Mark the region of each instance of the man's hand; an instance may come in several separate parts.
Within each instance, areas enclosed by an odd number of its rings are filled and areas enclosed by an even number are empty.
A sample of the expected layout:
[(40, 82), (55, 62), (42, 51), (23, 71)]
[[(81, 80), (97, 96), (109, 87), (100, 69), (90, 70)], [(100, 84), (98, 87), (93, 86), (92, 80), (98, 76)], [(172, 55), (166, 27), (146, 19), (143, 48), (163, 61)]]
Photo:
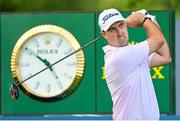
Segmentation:
[(139, 12), (132, 12), (131, 15), (126, 18), (126, 22), (127, 26), (134, 27), (142, 27), (142, 24), (145, 17), (145, 15)]

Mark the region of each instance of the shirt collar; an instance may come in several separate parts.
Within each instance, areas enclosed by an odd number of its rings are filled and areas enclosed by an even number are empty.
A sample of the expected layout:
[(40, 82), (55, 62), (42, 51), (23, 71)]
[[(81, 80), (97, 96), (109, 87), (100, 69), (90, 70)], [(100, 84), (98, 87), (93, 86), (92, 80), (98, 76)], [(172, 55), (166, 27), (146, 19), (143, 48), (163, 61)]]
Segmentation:
[(115, 49), (119, 48), (114, 46), (108, 45), (104, 46), (103, 49), (104, 53), (106, 53), (111, 50), (114, 49)]
[[(107, 45), (102, 48), (105, 54), (106, 53), (109, 51), (116, 49), (125, 48), (123, 47), (117, 47), (109, 45)], [(126, 46), (124, 47), (130, 46), (134, 46), (130, 44), (129, 44)]]

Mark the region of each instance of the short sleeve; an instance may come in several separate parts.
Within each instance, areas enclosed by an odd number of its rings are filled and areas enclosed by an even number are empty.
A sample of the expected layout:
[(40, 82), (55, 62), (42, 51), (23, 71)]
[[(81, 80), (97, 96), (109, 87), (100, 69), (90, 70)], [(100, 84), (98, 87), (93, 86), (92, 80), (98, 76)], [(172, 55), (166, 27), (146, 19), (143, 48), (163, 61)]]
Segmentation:
[(115, 54), (116, 58), (117, 64), (122, 73), (128, 74), (133, 71), (136, 67), (143, 63), (144, 61), (148, 59), (149, 50), (149, 46), (147, 41), (144, 41), (135, 45), (132, 45), (124, 47), (118, 49), (117, 54)]
[(150, 56), (149, 54), (148, 61), (148, 65), (150, 68), (150, 65), (152, 58), (154, 54), (153, 52)]

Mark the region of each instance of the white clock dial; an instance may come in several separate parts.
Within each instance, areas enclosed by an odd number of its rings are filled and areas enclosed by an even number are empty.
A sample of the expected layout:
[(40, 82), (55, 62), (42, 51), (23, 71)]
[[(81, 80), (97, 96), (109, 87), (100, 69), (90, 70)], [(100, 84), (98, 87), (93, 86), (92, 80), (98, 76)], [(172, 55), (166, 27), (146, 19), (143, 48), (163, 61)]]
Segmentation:
[[(19, 82), (20, 82), (35, 74), (45, 68), (76, 50), (81, 47), (80, 46), (74, 37), (69, 33), (63, 29), (55, 26), (46, 27), (49, 25), (45, 25), (40, 29), (35, 28), (27, 32), (24, 36), (20, 38), (16, 45), (16, 51), (14, 52), (16, 56), (12, 56), (12, 58), (16, 58), (17, 63), (17, 67), (11, 70), (15, 73), (14, 77), (17, 77)], [(47, 98), (55, 97), (60, 96), (69, 95), (77, 84), (82, 76), (84, 68), (84, 55), (82, 51), (81, 51), (76, 54), (74, 54), (62, 61), (50, 67), (41, 73), (35, 76), (22, 84), (26, 91), (38, 97)], [(13, 60), (11, 59), (11, 65), (15, 64)], [(34, 34), (28, 34), (34, 32)], [(39, 32), (36, 31), (39, 30)]]

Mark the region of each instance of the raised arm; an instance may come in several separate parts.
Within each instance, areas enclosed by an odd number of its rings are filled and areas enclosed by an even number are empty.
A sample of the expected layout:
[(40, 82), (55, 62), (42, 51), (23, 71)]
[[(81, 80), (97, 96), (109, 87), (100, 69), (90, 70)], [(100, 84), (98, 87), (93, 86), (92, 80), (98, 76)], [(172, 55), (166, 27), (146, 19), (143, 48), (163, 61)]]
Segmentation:
[(143, 26), (145, 29), (148, 37), (147, 40), (149, 44), (149, 54), (153, 54), (152, 53), (157, 51), (158, 49), (162, 47), (162, 46), (165, 42), (164, 37), (162, 33), (156, 24), (154, 24), (151, 20), (147, 19), (146, 20), (143, 25)]
[[(153, 53), (154, 53), (151, 60), (150, 65), (150, 67), (152, 67), (167, 64), (171, 62), (171, 58), (168, 45), (166, 41), (164, 36), (158, 26), (154, 23), (151, 20), (147, 19), (144, 21), (145, 17), (146, 16), (142, 14), (137, 12), (132, 12), (132, 14), (131, 15), (127, 17), (126, 22), (128, 26), (135, 27), (144, 27), (147, 34), (147, 39), (149, 46), (149, 55)], [(143, 20), (144, 22), (142, 25)]]
[(163, 35), (163, 39), (164, 43), (159, 49), (155, 51), (153, 55), (150, 63), (150, 67), (153, 67), (167, 64), (171, 62), (172, 61), (169, 49), (168, 44), (166, 41), (165, 37)]
[[(148, 41), (149, 47), (149, 55), (158, 50), (164, 43), (164, 38), (161, 32), (156, 24), (154, 24), (151, 20), (147, 19), (145, 21), (144, 20), (145, 19), (145, 15), (142, 14), (137, 12), (132, 12), (132, 14), (126, 18), (126, 22), (128, 26), (135, 27), (142, 27), (142, 26), (144, 27), (148, 37), (146, 40)], [(143, 24), (143, 20), (145, 22)]]
[(171, 58), (169, 48), (165, 38), (161, 30), (159, 25), (158, 24), (158, 23), (155, 18), (156, 17), (154, 17), (151, 15), (148, 16), (151, 17), (153, 21), (153, 23), (155, 23), (160, 31), (161, 31), (161, 38), (164, 42), (164, 43), (159, 49), (154, 52), (150, 63), (150, 67), (158, 66), (167, 64), (171, 62)]

